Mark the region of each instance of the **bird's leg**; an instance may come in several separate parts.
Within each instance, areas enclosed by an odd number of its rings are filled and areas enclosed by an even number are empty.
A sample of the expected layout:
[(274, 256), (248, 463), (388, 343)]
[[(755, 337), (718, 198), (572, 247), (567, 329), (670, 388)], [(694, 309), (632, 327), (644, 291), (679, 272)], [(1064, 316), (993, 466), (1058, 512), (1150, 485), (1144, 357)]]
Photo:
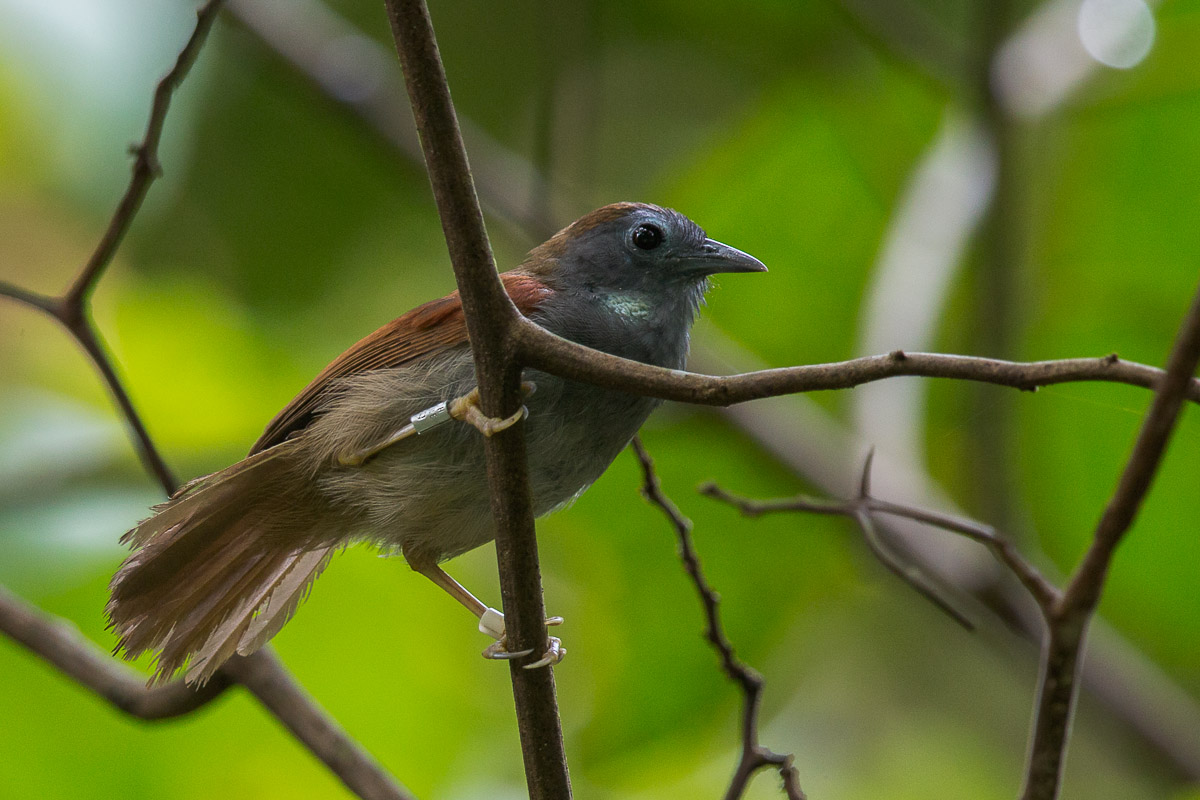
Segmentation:
[[(527, 415), (528, 410), (524, 405), (514, 414), (502, 419), (485, 416), (479, 406), (480, 397), (478, 387), (467, 394), (450, 402), (448, 409), (451, 417), (475, 426), (484, 436), (489, 437), (510, 427)], [(521, 387), (523, 395), (528, 398), (536, 389), (536, 385), (529, 381), (523, 381)]]
[(338, 456), (337, 461), (342, 466), (350, 466), (355, 467), (360, 466), (383, 450), (418, 432), (410, 422), (391, 434), (383, 440), (375, 444), (360, 449), (351, 453)]
[[(479, 408), (479, 393), (476, 387), (469, 393), (452, 401), (439, 403), (413, 415), (409, 422), (380, 441), (338, 456), (337, 461), (341, 466), (354, 467), (360, 466), (385, 449), (411, 436), (425, 433), (452, 419), (467, 422), (475, 427), (488, 437), (511, 426), (527, 414), (527, 408), (523, 406), (518, 412), (503, 420), (485, 416)], [(526, 398), (536, 390), (534, 382), (522, 382), (522, 392)]]
[[(426, 577), (446, 592), (479, 619), (479, 630), (497, 640), (483, 651), (484, 658), (507, 660), (523, 657), (532, 653), (531, 649), (514, 652), (508, 651), (503, 613), (486, 606), (464, 587), (437, 565), (414, 563), (413, 569)], [(526, 670), (559, 663), (566, 654), (566, 650), (557, 637), (549, 637), (549, 647), (540, 660), (525, 666)], [(563, 623), (563, 617), (556, 616), (545, 619), (546, 626), (555, 626)]]

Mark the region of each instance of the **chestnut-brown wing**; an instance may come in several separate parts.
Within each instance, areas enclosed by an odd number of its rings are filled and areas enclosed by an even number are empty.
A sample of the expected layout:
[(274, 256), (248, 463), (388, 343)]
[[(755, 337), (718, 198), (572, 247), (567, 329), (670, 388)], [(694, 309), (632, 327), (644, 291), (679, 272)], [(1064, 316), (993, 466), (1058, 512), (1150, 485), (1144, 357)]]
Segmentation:
[[(444, 297), (424, 304), (388, 323), (355, 344), (332, 362), (270, 422), (250, 452), (254, 454), (280, 443), (296, 432), (306, 427), (318, 413), (323, 398), (329, 387), (342, 378), (363, 372), (399, 366), (438, 351), (464, 345), (467, 341), (465, 320), (458, 291)], [(500, 275), (504, 287), (518, 309), (528, 316), (553, 290), (529, 274), (513, 272)]]

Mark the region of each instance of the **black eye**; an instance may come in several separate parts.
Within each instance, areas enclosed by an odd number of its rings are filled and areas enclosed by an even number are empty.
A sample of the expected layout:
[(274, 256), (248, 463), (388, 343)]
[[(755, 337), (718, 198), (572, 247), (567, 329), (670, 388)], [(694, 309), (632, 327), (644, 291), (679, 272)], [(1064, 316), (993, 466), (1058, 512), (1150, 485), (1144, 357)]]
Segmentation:
[(661, 229), (654, 225), (648, 224), (643, 224), (635, 228), (632, 234), (632, 241), (639, 249), (648, 250), (652, 250), (658, 247), (661, 243), (663, 239), (663, 234)]

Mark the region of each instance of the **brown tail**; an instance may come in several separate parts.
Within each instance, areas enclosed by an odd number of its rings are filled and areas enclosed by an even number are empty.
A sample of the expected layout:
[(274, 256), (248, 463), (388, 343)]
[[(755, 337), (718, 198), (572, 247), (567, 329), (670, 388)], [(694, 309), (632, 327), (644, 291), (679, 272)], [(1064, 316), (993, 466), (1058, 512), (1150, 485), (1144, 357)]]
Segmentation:
[(286, 538), (280, 535), (280, 515), (286, 515), (287, 470), (279, 453), (286, 445), (255, 454), (239, 463), (189, 484), (121, 539), (135, 548), (113, 578), (107, 612), (126, 659), (148, 651), (158, 651), (152, 685), (164, 682), (187, 663), (186, 681), (202, 685), (234, 652), (249, 654), (266, 642), (288, 620), (334, 552), (334, 547), (295, 547), (309, 538), (291, 530)]

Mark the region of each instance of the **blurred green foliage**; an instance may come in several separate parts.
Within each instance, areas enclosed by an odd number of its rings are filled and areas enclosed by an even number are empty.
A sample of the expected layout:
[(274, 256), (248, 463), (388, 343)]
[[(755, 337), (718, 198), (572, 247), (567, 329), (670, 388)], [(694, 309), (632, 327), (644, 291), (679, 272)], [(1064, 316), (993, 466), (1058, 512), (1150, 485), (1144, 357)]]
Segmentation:
[[(532, 157), (552, 107), (549, 172), (585, 208), (625, 198), (671, 204), (772, 267), (764, 278), (723, 280), (704, 318), (771, 365), (837, 360), (857, 355), (863, 293), (914, 167), (959, 99), (872, 42), (836, 2), (515, 2), (496, 8), (449, 0), (432, 7), (458, 110), (512, 150)], [(423, 171), (384, 148), (235, 23), (219, 24), (168, 118), (161, 180), (95, 297), (95, 318), (152, 433), (181, 477), (203, 474), (238, 459), (274, 412), (344, 347), (397, 314), (454, 286)], [(969, 638), (871, 562), (846, 523), (811, 517), (744, 520), (692, 491), (703, 480), (762, 497), (802, 490), (805, 484), (714, 414), (668, 405), (643, 432), (667, 490), (696, 523), (695, 538), (739, 654), (765, 674), (764, 743), (794, 752), (811, 798), (1011, 798), (1018, 785), (1037, 667), (1031, 648), (994, 625)], [(1200, 3), (1169, 0), (1157, 12), (1158, 40), (1147, 61), (1129, 72), (1099, 72), (1052, 118), (1018, 125), (1023, 231), (1018, 357), (1034, 359), (1108, 354), (1161, 364), (1200, 265), (1200, 61)], [(637, 464), (626, 455), (579, 502), (540, 524), (548, 607), (563, 616), (570, 656), (556, 671), (577, 797), (715, 798), (733, 769), (739, 699), (699, 636), (703, 621), (665, 521), (639, 498)], [(141, 135), (151, 88), (189, 32), (189, 2), (0, 3), (0, 278), (46, 292), (63, 286), (93, 246), (126, 180), (124, 146)], [(419, 797), (516, 798), (525, 791), (506, 670), (475, 656), (485, 643), (461, 610), (403, 565), (357, 548), (339, 557), (275, 647), (307, 689)], [(123, 554), (116, 540), (157, 499), (93, 370), (59, 330), (33, 312), (4, 301), (0, 318), (0, 581), (110, 649), (102, 615), (107, 580)], [(12, 644), (0, 640), (0, 798), (339, 798), (345, 790), (248, 698), (235, 692), (190, 718), (154, 726), (128, 721)], [(1052, 571), (1070, 572), (1113, 486), (1150, 395), (1129, 387), (1070, 385), (1005, 399), (1017, 412), (1017, 503)], [(1200, 421), (1189, 411), (1134, 532), (1120, 551), (1103, 608), (1105, 617), (1193, 697), (1200, 691), (1200, 491)], [(1068, 758), (1067, 798), (1194, 798), (1163, 762), (1086, 697)], [(968, 441), (980, 424), (961, 385), (932, 386), (926, 439), (933, 475), (970, 509), (975, 479)], [(937, 340), (948, 349), (971, 349), (974, 253), (954, 282)], [(971, 39), (978, 3), (908, 3), (960, 46)], [(451, 572), (496, 604), (494, 554), (486, 547), (452, 563)], [(381, 3), (334, 3), (380, 45), (391, 48)], [(497, 261), (511, 267), (533, 242), (494, 222)], [(775, 777), (762, 775), (750, 796), (778, 797)], [(842, 414), (853, 395), (828, 393), (818, 402)]]

